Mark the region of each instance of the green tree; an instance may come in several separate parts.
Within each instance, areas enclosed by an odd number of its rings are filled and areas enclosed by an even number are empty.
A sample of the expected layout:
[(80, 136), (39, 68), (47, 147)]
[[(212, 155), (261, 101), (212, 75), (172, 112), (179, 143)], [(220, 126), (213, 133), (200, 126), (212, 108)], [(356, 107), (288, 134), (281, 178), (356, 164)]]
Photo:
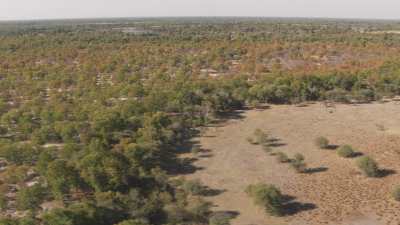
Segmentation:
[(70, 192), (71, 188), (79, 186), (79, 175), (75, 168), (71, 166), (64, 160), (55, 160), (48, 165), (45, 177), (47, 181), (54, 196), (59, 199), (63, 199), (64, 195)]
[(101, 191), (118, 190), (119, 188), (126, 187), (130, 173), (130, 163), (122, 154), (110, 152), (102, 152), (104, 151), (95, 152), (93, 151), (85, 156), (79, 163), (80, 173), (81, 171), (81, 177), (91, 186), (96, 190)]
[(250, 185), (246, 188), (246, 192), (249, 196), (253, 198), (255, 204), (261, 206), (265, 208), (266, 212), (274, 216), (279, 216), (283, 215), (283, 204), (284, 198), (279, 189), (272, 185), (262, 184), (258, 184), (254, 185)]
[(37, 210), (39, 209), (39, 205), (43, 202), (46, 196), (46, 192), (44, 188), (39, 185), (35, 185), (33, 186), (24, 188), (18, 191), (16, 199), (16, 201), (18, 209), (23, 210)]
[(126, 220), (124, 221), (123, 221), (115, 225), (149, 225), (149, 223), (143, 220)]
[(377, 163), (371, 157), (367, 156), (364, 156), (357, 160), (357, 164), (358, 166), (364, 173), (367, 177), (378, 177), (379, 175), (379, 169)]

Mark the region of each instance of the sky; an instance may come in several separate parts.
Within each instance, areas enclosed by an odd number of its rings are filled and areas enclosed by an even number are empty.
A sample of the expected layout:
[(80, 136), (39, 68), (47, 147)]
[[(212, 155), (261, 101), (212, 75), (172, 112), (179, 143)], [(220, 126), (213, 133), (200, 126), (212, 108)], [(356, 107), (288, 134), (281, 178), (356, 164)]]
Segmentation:
[(400, 0), (0, 0), (0, 20), (52, 19), (66, 18), (129, 17), (171, 17), (194, 16), (246, 16), (269, 17), (313, 17), (336, 18), (359, 18), (400, 19)]

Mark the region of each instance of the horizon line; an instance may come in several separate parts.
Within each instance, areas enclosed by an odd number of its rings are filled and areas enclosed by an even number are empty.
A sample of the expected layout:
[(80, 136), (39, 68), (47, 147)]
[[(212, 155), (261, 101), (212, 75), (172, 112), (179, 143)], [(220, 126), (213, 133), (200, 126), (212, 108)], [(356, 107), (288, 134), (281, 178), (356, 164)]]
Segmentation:
[(6, 18), (4, 19), (0, 18), (0, 22), (17, 22), (52, 21), (75, 20), (102, 20), (125, 19), (175, 19), (196, 18), (200, 19), (209, 18), (228, 18), (235, 19), (233, 18), (242, 19), (314, 19), (319, 20), (317, 19), (324, 20), (357, 20), (372, 21), (370, 20), (379, 21), (400, 21), (400, 18), (390, 18), (358, 17), (333, 17), (305, 16), (206, 16), (202, 15), (194, 16), (182, 16), (179, 15), (175, 16), (131, 16), (133, 17), (127, 16), (121, 17), (117, 16), (95, 17), (64, 17), (42, 18), (32, 18), (10, 19)]

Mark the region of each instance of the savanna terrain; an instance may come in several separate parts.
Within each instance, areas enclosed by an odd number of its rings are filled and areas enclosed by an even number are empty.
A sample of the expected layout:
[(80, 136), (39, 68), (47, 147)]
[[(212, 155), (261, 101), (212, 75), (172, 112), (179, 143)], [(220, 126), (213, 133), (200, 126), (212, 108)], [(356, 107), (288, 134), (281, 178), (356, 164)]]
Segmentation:
[(0, 225), (200, 225), (329, 224), (387, 225), (399, 223), (400, 188), (398, 159), (400, 127), (398, 97), (400, 93), (400, 26), (399, 21), (259, 18), (127, 18), (123, 19), (101, 19), (22, 21), (0, 22)]
[[(194, 144), (199, 145), (202, 151), (194, 155), (185, 156), (197, 158), (194, 164), (198, 170), (194, 173), (187, 176), (192, 179), (199, 179), (209, 187), (221, 191), (206, 199), (212, 200), (216, 210), (231, 212), (236, 216), (232, 224), (242, 225), (247, 224), (290, 224), (294, 225), (307, 224), (311, 225), (326, 224), (360, 225), (373, 224), (397, 224), (400, 220), (399, 203), (393, 200), (391, 194), (399, 179), (397, 172), (400, 168), (397, 162), (400, 157), (398, 146), (400, 142), (399, 120), (400, 110), (398, 102), (347, 105), (339, 104), (333, 109), (327, 109), (322, 103), (310, 103), (298, 106), (276, 105), (258, 110), (238, 111), (228, 120), (208, 127), (202, 136), (193, 140)], [(289, 204), (290, 210), (288, 217), (278, 218), (268, 217), (262, 209), (255, 206), (244, 191), (247, 185), (260, 182), (275, 184), (293, 199)], [(298, 174), (286, 164), (278, 163), (275, 156), (265, 153), (259, 145), (252, 145), (246, 141), (246, 137), (251, 136), (256, 128), (267, 131), (276, 140), (271, 144), (274, 151), (282, 151), (291, 156), (299, 152), (304, 154), (307, 164), (312, 169), (305, 174)], [(355, 163), (356, 158), (362, 154), (372, 155), (387, 172), (382, 178), (367, 178), (362, 175)], [(337, 155), (335, 149), (343, 144), (350, 144), (357, 149), (357, 156), (349, 159), (343, 159)], [(314, 139), (321, 135), (329, 138), (332, 148), (323, 151), (314, 145)]]

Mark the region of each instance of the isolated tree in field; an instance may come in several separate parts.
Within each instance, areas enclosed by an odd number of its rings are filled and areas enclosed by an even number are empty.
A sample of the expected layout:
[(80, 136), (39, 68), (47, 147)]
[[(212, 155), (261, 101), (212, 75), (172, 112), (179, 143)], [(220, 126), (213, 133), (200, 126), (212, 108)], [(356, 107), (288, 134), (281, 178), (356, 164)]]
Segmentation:
[(340, 147), (337, 151), (338, 155), (344, 158), (348, 158), (353, 157), (355, 153), (353, 149), (350, 145), (344, 145)]
[(290, 161), (289, 157), (284, 153), (282, 152), (278, 152), (276, 153), (277, 161), (281, 163), (286, 163), (290, 162)]
[(251, 144), (254, 145), (258, 145), (259, 144), (253, 137), (249, 137), (245, 139)]
[(268, 136), (265, 132), (260, 129), (256, 129), (254, 132), (254, 134), (256, 138), (257, 143), (262, 144), (264, 144), (268, 142)]
[(268, 214), (275, 216), (279, 216), (283, 215), (283, 206), (284, 198), (279, 189), (276, 187), (272, 185), (262, 184), (257, 184), (255, 185), (250, 185), (246, 188), (246, 192), (249, 196), (253, 198), (255, 204), (264, 207), (264, 208)]
[(291, 161), (291, 166), (299, 173), (305, 173), (307, 171), (307, 167), (305, 162), (304, 161), (305, 159), (303, 155), (298, 153), (297, 153)]
[(378, 177), (379, 175), (379, 169), (377, 164), (371, 157), (367, 156), (364, 156), (357, 160), (357, 164), (358, 166), (363, 172), (367, 177)]
[(318, 148), (323, 149), (327, 149), (329, 146), (329, 140), (327, 138), (323, 137), (319, 137), (315, 139), (315, 143)]

